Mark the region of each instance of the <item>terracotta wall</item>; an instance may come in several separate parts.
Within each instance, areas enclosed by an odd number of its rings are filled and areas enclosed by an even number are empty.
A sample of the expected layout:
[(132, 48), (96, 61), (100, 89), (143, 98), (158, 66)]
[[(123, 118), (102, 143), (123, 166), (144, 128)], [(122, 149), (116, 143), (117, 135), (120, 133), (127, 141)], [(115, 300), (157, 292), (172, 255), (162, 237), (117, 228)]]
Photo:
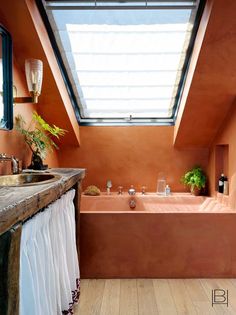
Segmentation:
[[(10, 131), (0, 130), (0, 153), (5, 153), (9, 155), (13, 155), (20, 159), (23, 163), (23, 168), (30, 164), (31, 154), (29, 150), (25, 144), (23, 138), (19, 133), (14, 130)], [(4, 6), (0, 6), (0, 23), (4, 25), (12, 35), (13, 43), (13, 61), (14, 65), (13, 74), (13, 83), (17, 90), (17, 96), (28, 96), (28, 93), (26, 84), (25, 73), (20, 68), (18, 64), (22, 62), (19, 60), (18, 53), (17, 49), (14, 49), (14, 31), (10, 25), (8, 19), (13, 19), (12, 15), (2, 14), (2, 10), (4, 9)], [(29, 104), (18, 104), (14, 106), (14, 116), (21, 114), (24, 118), (27, 124), (29, 124), (32, 116), (32, 112), (37, 109), (37, 105)], [(48, 156), (45, 162), (51, 166), (58, 166), (57, 155), (56, 151)], [(0, 174), (4, 173), (6, 169), (8, 172), (8, 166), (1, 164), (0, 167)]]
[[(25, 166), (29, 161), (30, 154), (26, 147), (22, 138), (17, 132), (13, 131), (6, 131), (0, 130), (0, 153), (6, 153), (9, 155), (14, 155), (24, 162)], [(13, 80), (14, 84), (17, 88), (17, 95), (25, 95), (26, 91), (26, 85), (23, 78), (23, 74), (19, 70), (17, 63), (17, 58), (12, 58), (14, 59), (14, 63)], [(26, 105), (18, 105), (14, 106), (14, 115), (21, 114), (25, 118), (26, 122), (29, 122), (33, 109), (34, 111), (34, 107), (31, 103)], [(3, 25), (11, 32), (6, 16), (0, 11), (0, 23)], [(6, 168), (1, 165), (0, 172), (2, 172)], [(2, 11), (3, 6), (1, 6)]]
[[(215, 194), (216, 187), (218, 179), (219, 173), (223, 172), (229, 179), (229, 191), (231, 196), (235, 193), (236, 187), (236, 151), (236, 136), (236, 102), (233, 102), (231, 110), (226, 118), (222, 123), (222, 126), (217, 135), (211, 147), (209, 163), (208, 170), (210, 181), (210, 191), (211, 195)], [(222, 150), (218, 149), (222, 148)]]
[(113, 185), (113, 189), (117, 192), (117, 187), (121, 184), (126, 190), (132, 183), (139, 191), (142, 185), (146, 185), (149, 191), (155, 191), (159, 171), (164, 173), (173, 191), (183, 191), (184, 187), (180, 182), (181, 175), (189, 168), (198, 163), (206, 170), (208, 159), (208, 149), (175, 149), (173, 146), (173, 137), (174, 127), (168, 126), (157, 127), (145, 126), (141, 127), (137, 126), (132, 127), (80, 127), (81, 146), (78, 148), (68, 147), (61, 150), (59, 156), (59, 160), (60, 166), (71, 167), (79, 167), (87, 169), (87, 173), (84, 183), (84, 187), (91, 184), (95, 184), (103, 190), (106, 190), (106, 181), (111, 178)]
[[(0, 153), (5, 153), (8, 155), (13, 155), (22, 160), (24, 167), (28, 166), (31, 158), (31, 154), (30, 151), (24, 142), (23, 137), (14, 129), (10, 131), (0, 130)], [(27, 124), (29, 124), (31, 120), (33, 111), (37, 110), (37, 106), (32, 104), (18, 104), (14, 106), (14, 116), (21, 114), (24, 118)], [(16, 65), (14, 67), (14, 83), (17, 87), (17, 91), (18, 95), (27, 95), (26, 85), (25, 84), (23, 74), (19, 72)], [(57, 158), (57, 154), (55, 151), (53, 154), (49, 154), (45, 162), (51, 166), (58, 166)], [(0, 169), (0, 173), (3, 173), (5, 169), (9, 170), (1, 165)]]
[[(206, 147), (210, 147), (213, 140), (216, 136), (222, 121), (226, 116), (235, 98), (236, 74), (236, 35), (235, 37), (236, 23), (235, 15), (236, 9), (236, 0), (230, 0), (225, 1), (219, 0), (208, 0), (205, 9), (196, 42), (193, 57), (192, 55), (190, 70), (187, 77), (187, 83), (184, 90), (181, 106), (177, 121), (175, 137), (175, 145), (179, 147), (193, 146)], [(199, 39), (202, 43), (200, 51), (198, 48)]]
[[(6, 131), (0, 130), (0, 153), (6, 153), (9, 155), (14, 155), (24, 162), (24, 164), (28, 163), (28, 157), (30, 153), (26, 148), (23, 140), (21, 136), (15, 131)], [(14, 107), (14, 115), (16, 115), (20, 113), (24, 117), (26, 121), (30, 121), (31, 114), (33, 110), (33, 105), (17, 105), (15, 106)], [(16, 66), (15, 68), (14, 75), (14, 79), (17, 84), (19, 93), (24, 92), (24, 86), (22, 86), (19, 71), (18, 73)]]

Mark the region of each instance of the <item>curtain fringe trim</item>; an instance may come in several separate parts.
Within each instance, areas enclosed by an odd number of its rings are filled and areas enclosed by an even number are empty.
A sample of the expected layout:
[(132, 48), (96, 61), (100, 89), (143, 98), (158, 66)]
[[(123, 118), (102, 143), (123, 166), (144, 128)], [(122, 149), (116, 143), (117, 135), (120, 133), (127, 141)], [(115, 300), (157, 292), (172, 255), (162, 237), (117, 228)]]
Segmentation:
[(80, 294), (80, 279), (76, 279), (76, 289), (71, 292), (72, 296), (72, 301), (69, 305), (69, 308), (67, 310), (63, 310), (62, 313), (64, 315), (72, 315), (74, 314), (73, 310), (73, 306), (78, 303)]

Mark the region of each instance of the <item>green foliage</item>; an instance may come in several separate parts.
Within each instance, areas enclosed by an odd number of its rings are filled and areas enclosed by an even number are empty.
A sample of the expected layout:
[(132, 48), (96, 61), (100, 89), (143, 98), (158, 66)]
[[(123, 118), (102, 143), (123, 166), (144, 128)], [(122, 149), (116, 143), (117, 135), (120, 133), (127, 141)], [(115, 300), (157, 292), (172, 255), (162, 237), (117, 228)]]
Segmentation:
[(202, 169), (198, 166), (195, 167), (187, 172), (182, 176), (181, 181), (183, 184), (191, 187), (191, 191), (195, 188), (201, 189), (205, 187), (206, 181), (206, 177)]
[(25, 141), (33, 153), (40, 156), (43, 160), (45, 158), (48, 151), (52, 151), (54, 148), (59, 149), (55, 142), (51, 138), (52, 135), (58, 139), (65, 134), (66, 130), (60, 128), (54, 125), (50, 126), (41, 116), (34, 112), (32, 118), (30, 125), (27, 129), (25, 127), (26, 123), (24, 119), (21, 115), (16, 116), (15, 120), (16, 122), (15, 127), (24, 137)]

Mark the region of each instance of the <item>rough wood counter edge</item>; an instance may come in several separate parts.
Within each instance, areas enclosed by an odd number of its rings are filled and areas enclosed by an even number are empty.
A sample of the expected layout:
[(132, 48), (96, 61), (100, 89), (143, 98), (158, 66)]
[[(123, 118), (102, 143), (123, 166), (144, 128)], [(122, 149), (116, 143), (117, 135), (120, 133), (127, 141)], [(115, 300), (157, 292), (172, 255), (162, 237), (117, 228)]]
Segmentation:
[[(14, 202), (14, 198), (10, 202), (8, 206), (0, 210), (0, 235), (7, 231), (19, 222), (23, 222), (36, 213), (41, 209), (45, 207), (52, 202), (56, 200), (67, 191), (75, 185), (85, 177), (85, 169), (68, 168), (68, 169), (63, 168), (61, 169), (49, 169), (50, 173), (55, 173), (61, 175), (61, 179), (55, 182), (48, 184), (41, 184), (43, 185), (25, 187), (24, 189), (30, 193), (30, 188), (33, 187), (33, 191), (32, 194), (29, 194), (26, 199), (23, 199), (17, 202)], [(12, 189), (12, 193), (13, 192), (16, 192), (16, 189)], [(9, 194), (11, 190), (9, 187)]]

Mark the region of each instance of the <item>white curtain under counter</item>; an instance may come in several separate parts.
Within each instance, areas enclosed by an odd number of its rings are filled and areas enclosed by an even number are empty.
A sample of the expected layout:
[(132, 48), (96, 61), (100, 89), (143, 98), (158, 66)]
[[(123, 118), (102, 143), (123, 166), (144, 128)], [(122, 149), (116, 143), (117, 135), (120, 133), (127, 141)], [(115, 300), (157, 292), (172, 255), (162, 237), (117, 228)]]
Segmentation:
[(76, 244), (76, 234), (75, 209), (73, 201), (75, 196), (75, 190), (73, 189), (63, 195), (57, 200), (38, 213), (23, 224), (21, 240), (20, 265), (20, 315), (48, 315), (73, 314), (73, 305), (78, 301), (80, 289), (80, 276)]

